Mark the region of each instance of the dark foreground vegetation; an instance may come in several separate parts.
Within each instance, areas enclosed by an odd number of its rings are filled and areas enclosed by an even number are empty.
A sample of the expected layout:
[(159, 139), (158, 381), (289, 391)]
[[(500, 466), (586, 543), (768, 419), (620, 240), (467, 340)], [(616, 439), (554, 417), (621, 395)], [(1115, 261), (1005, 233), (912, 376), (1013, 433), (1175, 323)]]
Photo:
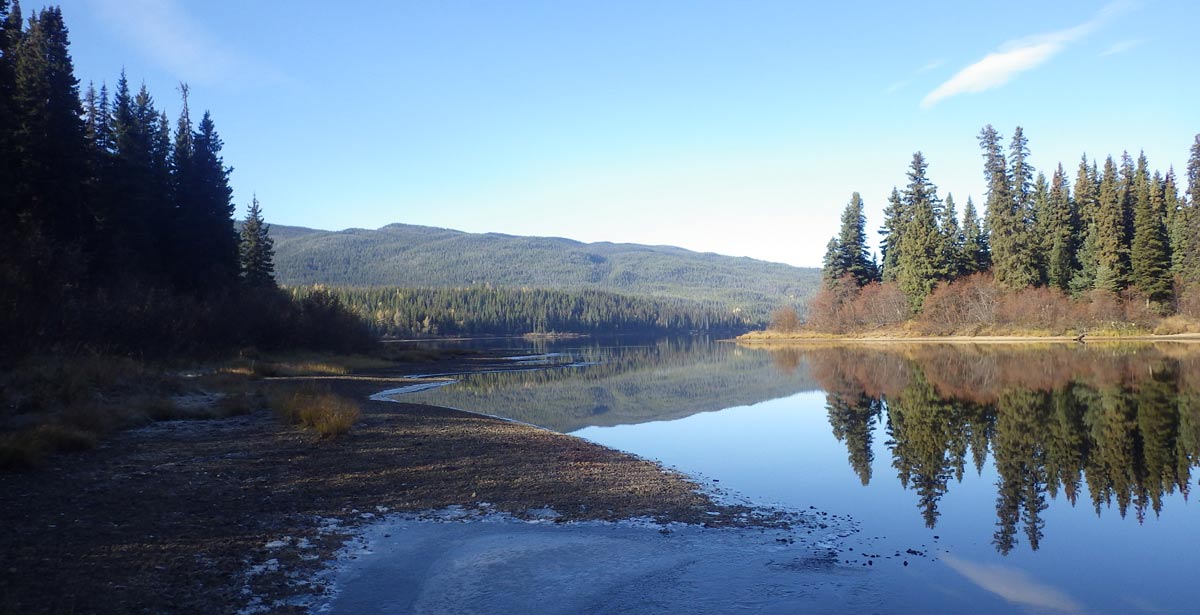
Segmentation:
[(68, 32), (59, 8), (44, 9), (24, 20), (18, 4), (0, 0), (0, 308), (1, 363), (37, 352), (73, 353), (100, 352), (152, 358), (218, 355), (246, 347), (270, 349), (302, 347), (327, 350), (362, 350), (370, 341), (369, 333), (330, 296), (315, 296), (297, 303), (275, 290), (269, 237), (256, 201), (239, 236), (234, 224), (230, 171), (221, 158), (222, 141), (207, 110), (197, 124), (190, 115), (187, 86), (182, 84), (183, 108), (173, 127), (144, 86), (135, 92), (122, 72), (111, 95), (106, 85), (88, 87), (82, 101), (68, 48)]
[[(928, 163), (920, 152), (914, 154), (904, 191), (893, 189), (880, 231), (882, 263), (869, 256), (862, 200), (856, 192), (844, 212), (840, 234), (830, 241), (824, 264), (822, 290), (809, 305), (807, 324), (810, 330), (839, 333), (895, 328), (926, 334), (1036, 333), (1051, 334), (1133, 330), (1173, 333), (1200, 329), (1200, 160), (1200, 134), (1191, 149), (1183, 191), (1174, 169), (1152, 170), (1145, 156), (1107, 157), (1102, 167), (1084, 155), (1072, 181), (1060, 163), (1048, 178), (1030, 166), (1028, 142), (1019, 126), (1014, 132), (1006, 156), (998, 133), (989, 125), (980, 134), (987, 190), (983, 220), (969, 197), (960, 223), (953, 196), (941, 199), (927, 174)], [(800, 324), (791, 314), (779, 313), (774, 328), (790, 332)]]

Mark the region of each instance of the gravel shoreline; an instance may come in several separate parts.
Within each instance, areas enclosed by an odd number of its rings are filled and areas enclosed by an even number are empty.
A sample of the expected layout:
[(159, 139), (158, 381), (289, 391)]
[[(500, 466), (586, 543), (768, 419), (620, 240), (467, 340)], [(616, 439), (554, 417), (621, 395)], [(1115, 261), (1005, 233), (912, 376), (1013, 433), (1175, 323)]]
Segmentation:
[(569, 436), (518, 423), (434, 406), (369, 400), (368, 396), (390, 386), (389, 373), (364, 376), (325, 379), (334, 392), (359, 401), (364, 416), (348, 435), (329, 441), (281, 424), (266, 410), (225, 420), (164, 422), (116, 435), (91, 452), (56, 456), (42, 469), (0, 475), (0, 491), (8, 505), (0, 507), (0, 550), (7, 556), (0, 575), (0, 612), (179, 613), (246, 612), (306, 612), (302, 598), (325, 590), (310, 582), (358, 527), (383, 514), (486, 504), (521, 519), (552, 508), (562, 521), (654, 518), (665, 521), (715, 525), (746, 524), (747, 507), (717, 505), (686, 477), (654, 463)]

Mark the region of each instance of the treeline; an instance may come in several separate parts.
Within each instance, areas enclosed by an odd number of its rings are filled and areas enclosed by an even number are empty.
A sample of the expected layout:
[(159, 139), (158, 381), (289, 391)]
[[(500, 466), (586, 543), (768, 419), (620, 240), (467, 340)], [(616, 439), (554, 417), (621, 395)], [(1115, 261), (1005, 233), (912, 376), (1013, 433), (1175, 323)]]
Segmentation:
[[(332, 288), (327, 291), (381, 335), (397, 337), (447, 335), (518, 335), (532, 333), (682, 333), (694, 331), (746, 331), (751, 325), (744, 316), (716, 303), (652, 297), (637, 297), (592, 290), (573, 291), (476, 287), (463, 288)], [(294, 299), (303, 300), (320, 287), (297, 287), (290, 290)]]
[(181, 85), (182, 111), (173, 125), (144, 86), (134, 92), (122, 72), (111, 95), (106, 85), (88, 86), (82, 98), (69, 51), (68, 33), (60, 8), (46, 8), (24, 21), (19, 4), (0, 0), (0, 336), (4, 341), (4, 359), (34, 351), (81, 350), (143, 354), (210, 353), (248, 346), (316, 345), (308, 333), (343, 327), (343, 347), (363, 343), (367, 332), (348, 321), (330, 297), (295, 304), (275, 288), (268, 231), (256, 200), (239, 236), (234, 224), (230, 169), (221, 158), (222, 142), (207, 110), (196, 124), (190, 114), (187, 85)]
[[(1108, 157), (1101, 166), (1084, 154), (1072, 179), (1060, 162), (1048, 177), (1029, 164), (1029, 144), (1020, 127), (1015, 130), (1005, 154), (1001, 135), (989, 124), (979, 134), (987, 186), (982, 220), (972, 199), (967, 200), (960, 220), (952, 194), (942, 200), (928, 174), (928, 163), (920, 152), (914, 154), (904, 190), (894, 188), (888, 200), (880, 233), (881, 260), (876, 261), (867, 245), (862, 199), (855, 192), (845, 210), (839, 235), (830, 240), (824, 262), (823, 290), (810, 306), (810, 321), (820, 328), (842, 330), (895, 324), (939, 305), (954, 304), (972, 293), (983, 292), (997, 299), (987, 308), (996, 315), (1003, 297), (1019, 311), (1051, 304), (1056, 311), (1071, 312), (1060, 324), (1083, 329), (1111, 319), (1122, 321), (1153, 320), (1176, 313), (1200, 317), (1200, 142), (1197, 135), (1187, 167), (1187, 190), (1183, 193), (1174, 169), (1152, 170), (1145, 155)], [(954, 315), (943, 311), (936, 319), (938, 328), (998, 324), (998, 320), (946, 321)]]

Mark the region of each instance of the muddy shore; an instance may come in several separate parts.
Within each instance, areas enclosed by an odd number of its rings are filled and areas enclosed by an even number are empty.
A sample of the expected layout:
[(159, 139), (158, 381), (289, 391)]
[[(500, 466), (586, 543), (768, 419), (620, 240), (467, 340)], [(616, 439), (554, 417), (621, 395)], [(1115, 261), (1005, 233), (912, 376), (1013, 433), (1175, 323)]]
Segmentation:
[(0, 491), (6, 504), (0, 508), (0, 550), (6, 557), (0, 569), (0, 613), (59, 612), (120, 613), (152, 612), (201, 613), (249, 611), (304, 612), (302, 596), (318, 594), (324, 589), (306, 581), (329, 560), (354, 528), (386, 512), (417, 511), (488, 502), (494, 509), (522, 517), (550, 507), (564, 520), (611, 520), (647, 516), (663, 520), (713, 524), (734, 523), (744, 508), (717, 506), (687, 478), (647, 461), (575, 438), (508, 421), (431, 406), (368, 400), (369, 395), (395, 386), (395, 374), (460, 370), (462, 365), (419, 364), (361, 377), (323, 379), (337, 393), (361, 402), (362, 418), (349, 434), (329, 441), (282, 424), (265, 408), (241, 417), (207, 421), (167, 421), (115, 435), (93, 451), (57, 456), (37, 470), (0, 474)]

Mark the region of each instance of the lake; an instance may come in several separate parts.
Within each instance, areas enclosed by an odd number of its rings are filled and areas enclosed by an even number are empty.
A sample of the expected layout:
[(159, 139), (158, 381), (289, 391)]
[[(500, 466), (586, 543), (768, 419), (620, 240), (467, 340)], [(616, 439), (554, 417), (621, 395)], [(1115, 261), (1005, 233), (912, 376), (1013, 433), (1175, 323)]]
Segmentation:
[(661, 462), (753, 502), (851, 517), (860, 531), (839, 545), (838, 567), (870, 570), (867, 579), (891, 597), (885, 612), (971, 612), (1194, 613), (1200, 593), (1192, 580), (1200, 565), (1200, 515), (1189, 499), (1193, 469), (1200, 461), (1200, 344), (884, 344), (763, 349), (697, 338), (643, 342), (509, 342), (511, 370), (457, 376), (456, 384), (405, 395), (404, 400), (452, 407), (509, 418), (568, 433)]

